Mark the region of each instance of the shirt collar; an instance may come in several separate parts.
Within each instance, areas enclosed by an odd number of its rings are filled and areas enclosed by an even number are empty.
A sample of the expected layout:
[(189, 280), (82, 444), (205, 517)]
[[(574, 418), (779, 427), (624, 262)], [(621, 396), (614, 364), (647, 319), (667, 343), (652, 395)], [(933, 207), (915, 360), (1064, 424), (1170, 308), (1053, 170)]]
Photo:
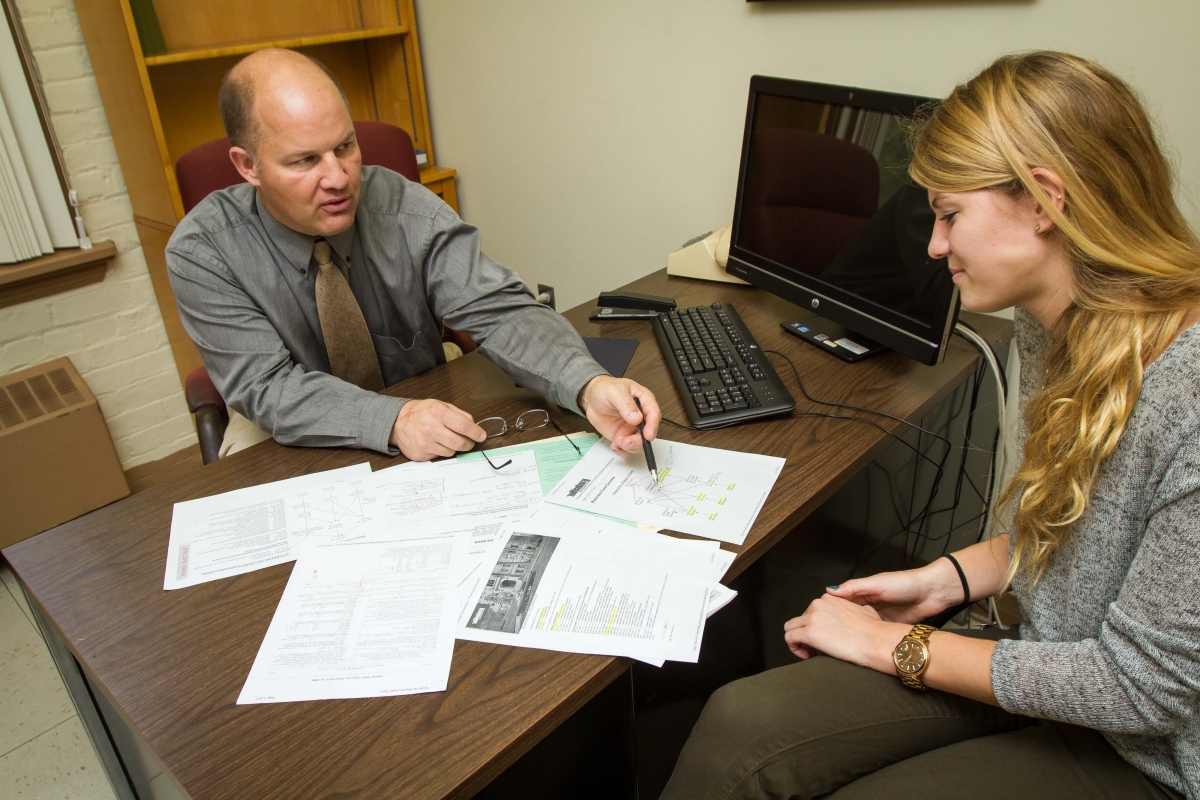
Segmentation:
[[(282, 224), (272, 216), (262, 203), (260, 195), (256, 192), (256, 205), (259, 216), (269, 237), (290, 264), (298, 271), (306, 274), (311, 260), (316, 237), (300, 233)], [(345, 264), (349, 264), (355, 232), (356, 221), (351, 227), (339, 234), (325, 237), (332, 248)]]

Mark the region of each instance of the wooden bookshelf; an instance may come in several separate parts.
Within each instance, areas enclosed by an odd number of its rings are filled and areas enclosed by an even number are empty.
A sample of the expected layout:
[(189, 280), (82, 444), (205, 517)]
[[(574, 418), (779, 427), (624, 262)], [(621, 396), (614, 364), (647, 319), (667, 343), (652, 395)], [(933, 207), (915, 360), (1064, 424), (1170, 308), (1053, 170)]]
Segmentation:
[(384, 28), (343, 31), (325, 34), (304, 36), (288, 39), (263, 42), (245, 42), (221, 46), (178, 50), (145, 57), (146, 66), (152, 66), (246, 54), (265, 47), (300, 48), (350, 41), (358, 41), (375, 38), (404, 35), (409, 31), (405, 25)]
[(223, 74), (244, 55), (268, 47), (297, 49), (325, 63), (344, 86), (354, 119), (387, 122), (407, 130), (417, 148), (427, 151), (430, 165), (421, 169), (422, 182), (456, 209), (455, 170), (435, 164), (413, 0), (360, 0), (356, 3), (328, 0), (91, 0), (80, 0), (76, 7), (134, 211), (134, 219), (181, 379), (202, 363), (181, 323), (167, 275), (164, 248), (184, 212), (174, 172), (175, 161), (193, 147), (225, 135), (216, 103)]

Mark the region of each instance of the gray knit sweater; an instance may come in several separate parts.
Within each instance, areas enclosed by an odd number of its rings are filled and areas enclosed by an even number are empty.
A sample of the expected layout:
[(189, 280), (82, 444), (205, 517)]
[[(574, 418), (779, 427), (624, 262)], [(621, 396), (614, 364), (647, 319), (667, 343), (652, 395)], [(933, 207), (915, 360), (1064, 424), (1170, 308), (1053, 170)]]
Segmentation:
[[(991, 660), (991, 678), (999, 705), (1012, 712), (1054, 719), (1099, 730), (1124, 759), (1152, 778), (1200, 800), (1200, 323), (1184, 332), (1145, 372), (1142, 392), (1115, 452), (1101, 465), (1087, 510), (1034, 589), (1019, 576), (1013, 591), (1022, 608), (1021, 640), (1000, 641)], [(1028, 314), (1018, 312), (1016, 334), (1022, 360), (1022, 403), (1040, 386), (1046, 333)]]

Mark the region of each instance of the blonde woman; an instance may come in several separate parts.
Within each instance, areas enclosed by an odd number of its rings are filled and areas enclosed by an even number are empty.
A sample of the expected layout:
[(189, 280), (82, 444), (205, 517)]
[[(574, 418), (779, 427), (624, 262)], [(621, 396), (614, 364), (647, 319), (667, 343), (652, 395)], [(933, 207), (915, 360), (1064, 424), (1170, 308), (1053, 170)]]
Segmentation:
[[(1093, 62), (1061, 53), (1036, 52), (1002, 58), (952, 93), (916, 132), (911, 176), (928, 191), (937, 219), (928, 251), (947, 258), (965, 308), (982, 312), (1017, 306), (1017, 339), (1023, 358), (1023, 453), (1003, 500), (1009, 532), (912, 571), (881, 574), (836, 585), (785, 626), (785, 639), (802, 662), (730, 684), (712, 696), (682, 754), (664, 797), (675, 798), (1161, 798), (1200, 797), (1200, 324), (1200, 245), (1174, 203), (1171, 173), (1138, 97), (1119, 78)], [(1020, 639), (994, 642), (914, 625), (962, 600), (987, 598), (1008, 589), (1024, 612)]]

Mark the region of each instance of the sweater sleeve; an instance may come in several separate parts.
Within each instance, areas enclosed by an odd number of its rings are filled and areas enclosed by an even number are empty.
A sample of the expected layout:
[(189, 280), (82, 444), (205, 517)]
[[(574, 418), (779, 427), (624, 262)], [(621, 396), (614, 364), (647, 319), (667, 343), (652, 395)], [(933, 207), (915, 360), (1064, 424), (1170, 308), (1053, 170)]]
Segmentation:
[(1116, 600), (1109, 605), (1098, 637), (1075, 642), (1000, 641), (990, 662), (993, 687), (1000, 706), (1011, 712), (1054, 719), (1112, 733), (1168, 735), (1197, 714), (1200, 697), (1200, 534), (1200, 437), (1194, 429), (1174, 458), (1150, 504), (1144, 536)]

